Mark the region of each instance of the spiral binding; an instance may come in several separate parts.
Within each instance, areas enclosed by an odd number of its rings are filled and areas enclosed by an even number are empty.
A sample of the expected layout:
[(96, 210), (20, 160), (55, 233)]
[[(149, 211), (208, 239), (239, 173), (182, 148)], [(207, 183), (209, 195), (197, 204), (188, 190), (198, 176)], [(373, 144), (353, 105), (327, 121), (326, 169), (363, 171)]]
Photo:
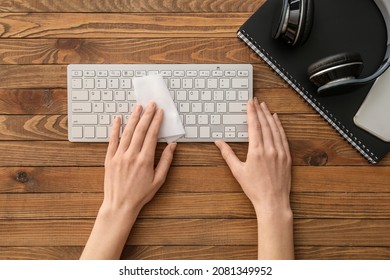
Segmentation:
[(280, 76), (312, 107), (344, 138), (362, 155), (371, 163), (374, 164), (378, 162), (378, 157), (376, 156), (366, 147), (343, 125), (323, 106), (306, 90), (279, 64), (262, 48), (260, 46), (250, 35), (243, 30), (239, 30), (237, 34), (240, 39), (242, 40), (254, 51)]

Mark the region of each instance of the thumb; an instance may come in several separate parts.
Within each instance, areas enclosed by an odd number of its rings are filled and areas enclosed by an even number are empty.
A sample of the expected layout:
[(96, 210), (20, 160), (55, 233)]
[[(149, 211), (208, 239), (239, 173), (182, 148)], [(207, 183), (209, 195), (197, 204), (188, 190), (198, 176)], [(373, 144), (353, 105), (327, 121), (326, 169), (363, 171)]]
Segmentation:
[(242, 163), (238, 158), (230, 146), (223, 141), (215, 141), (215, 144), (219, 149), (223, 158), (226, 162), (233, 174), (235, 176), (237, 169)]
[(156, 185), (159, 187), (164, 183), (171, 164), (173, 159), (173, 154), (175, 150), (176, 146), (176, 143), (170, 143), (164, 150), (160, 158), (160, 160), (155, 169), (155, 174), (153, 182), (156, 187)]

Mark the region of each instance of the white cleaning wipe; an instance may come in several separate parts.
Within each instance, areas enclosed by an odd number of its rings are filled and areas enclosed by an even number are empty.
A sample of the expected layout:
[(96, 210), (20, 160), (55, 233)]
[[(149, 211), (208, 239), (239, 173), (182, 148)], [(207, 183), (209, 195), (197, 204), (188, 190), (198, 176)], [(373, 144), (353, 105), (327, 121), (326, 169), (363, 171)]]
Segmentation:
[(135, 93), (137, 103), (145, 107), (150, 101), (154, 101), (158, 107), (164, 109), (164, 119), (159, 134), (159, 139), (164, 139), (168, 143), (174, 142), (186, 134), (177, 110), (169, 91), (161, 75), (149, 75), (151, 76), (138, 77), (133, 79), (133, 82)]

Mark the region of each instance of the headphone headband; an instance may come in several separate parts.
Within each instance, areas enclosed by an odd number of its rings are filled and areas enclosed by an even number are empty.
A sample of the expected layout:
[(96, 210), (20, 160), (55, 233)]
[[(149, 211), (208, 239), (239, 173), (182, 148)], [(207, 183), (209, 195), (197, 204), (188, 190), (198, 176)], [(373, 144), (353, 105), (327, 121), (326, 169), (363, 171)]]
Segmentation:
[(384, 19), (386, 25), (387, 31), (387, 45), (390, 45), (390, 1), (388, 0), (374, 0), (374, 1), (380, 10)]

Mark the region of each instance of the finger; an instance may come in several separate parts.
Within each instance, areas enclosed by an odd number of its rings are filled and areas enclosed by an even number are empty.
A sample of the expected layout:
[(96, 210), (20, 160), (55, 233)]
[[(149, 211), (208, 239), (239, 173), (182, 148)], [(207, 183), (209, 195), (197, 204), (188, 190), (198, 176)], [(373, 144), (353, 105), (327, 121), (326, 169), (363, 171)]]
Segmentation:
[(274, 144), (276, 149), (282, 151), (284, 150), (281, 137), (278, 126), (277, 125), (275, 121), (266, 104), (264, 102), (260, 104), (263, 110), (264, 114), (267, 119), (269, 126), (271, 130), (273, 141)]
[(273, 116), (273, 117), (275, 120), (275, 122), (278, 127), (281, 139), (285, 152), (290, 156), (290, 151), (288, 142), (287, 137), (281, 123), (279, 118), (277, 114), (275, 113)]
[(162, 154), (159, 162), (156, 167), (155, 172), (155, 174), (153, 182), (154, 185), (160, 187), (165, 181), (171, 164), (173, 159), (173, 155), (176, 148), (177, 143), (170, 143), (164, 150)]
[(255, 147), (262, 146), (262, 134), (261, 129), (256, 110), (254, 105), (254, 101), (253, 100), (249, 100), (247, 104), (247, 109), (248, 127), (249, 145), (249, 149), (251, 149), (251, 147)]
[(143, 145), (140, 152), (145, 153), (146, 158), (147, 157), (154, 158), (155, 151), (158, 139), (158, 136), (163, 119), (164, 115), (164, 113), (162, 109), (158, 109), (154, 116), (152, 121), (146, 134), (145, 139)]
[(119, 142), (119, 138), (121, 123), (121, 117), (116, 117), (114, 121), (114, 122), (111, 133), (109, 143), (107, 150), (106, 159), (111, 159), (115, 154), (118, 148)]
[(272, 131), (262, 106), (260, 104), (256, 97), (254, 102), (258, 118), (261, 128), (263, 140), (263, 146), (266, 147), (271, 147), (275, 144), (273, 144), (273, 140)]
[(139, 152), (142, 148), (145, 137), (146, 134), (153, 119), (154, 115), (156, 111), (156, 105), (154, 102), (150, 102), (147, 106), (136, 127), (128, 150), (130, 153), (135, 152)]
[(119, 145), (119, 149), (124, 152), (128, 149), (136, 127), (140, 119), (140, 118), (142, 111), (142, 105), (137, 104), (134, 109), (126, 126), (122, 134), (121, 140)]
[(242, 163), (238, 158), (230, 146), (223, 141), (216, 141), (215, 144), (219, 149), (223, 158), (226, 162), (232, 173), (235, 177), (238, 173), (239, 174), (238, 170)]

